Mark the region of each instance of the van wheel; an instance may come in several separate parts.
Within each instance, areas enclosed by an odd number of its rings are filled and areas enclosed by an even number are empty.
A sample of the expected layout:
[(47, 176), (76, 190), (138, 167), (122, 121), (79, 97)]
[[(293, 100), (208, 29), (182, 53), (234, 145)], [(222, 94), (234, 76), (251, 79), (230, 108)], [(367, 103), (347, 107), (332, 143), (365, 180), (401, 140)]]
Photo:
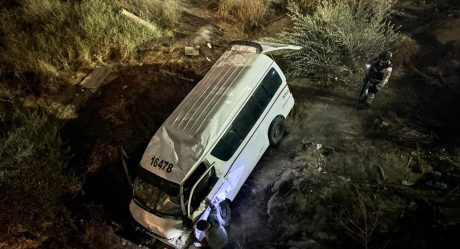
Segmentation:
[(281, 141), (285, 133), (285, 127), (284, 120), (285, 120), (283, 116), (276, 116), (278, 117), (274, 118), (269, 128), (268, 136), (269, 140), (271, 146), (278, 146)]
[(230, 201), (227, 199), (219, 203), (220, 209), (220, 215), (222, 219), (224, 222), (224, 226), (228, 226), (231, 218), (231, 214)]

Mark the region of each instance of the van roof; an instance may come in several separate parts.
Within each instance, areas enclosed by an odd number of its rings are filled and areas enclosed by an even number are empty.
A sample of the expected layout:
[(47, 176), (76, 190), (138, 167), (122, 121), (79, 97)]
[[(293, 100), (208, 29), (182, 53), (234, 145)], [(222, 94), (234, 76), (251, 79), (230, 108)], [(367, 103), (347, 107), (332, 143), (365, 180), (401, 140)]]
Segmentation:
[[(206, 152), (210, 150), (222, 133), (226, 130), (227, 126), (261, 80), (274, 61), (267, 56), (259, 53), (242, 51), (228, 50), (219, 59), (201, 81), (197, 84), (154, 135), (149, 144), (141, 160), (141, 166), (160, 176), (178, 184), (182, 183), (189, 174), (192, 168), (196, 167), (203, 158)], [(164, 162), (161, 168), (152, 166), (152, 157), (174, 164), (170, 173), (164, 166)]]

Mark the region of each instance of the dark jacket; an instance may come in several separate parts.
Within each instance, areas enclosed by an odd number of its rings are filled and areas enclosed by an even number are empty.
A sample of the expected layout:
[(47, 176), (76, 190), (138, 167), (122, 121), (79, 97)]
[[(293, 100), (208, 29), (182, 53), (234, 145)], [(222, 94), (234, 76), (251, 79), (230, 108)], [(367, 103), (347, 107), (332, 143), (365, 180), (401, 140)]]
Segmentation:
[(389, 75), (387, 76), (384, 74), (389, 70), (391, 74), (392, 65), (391, 62), (380, 64), (380, 59), (378, 58), (373, 58), (371, 62), (371, 66), (368, 73), (368, 78), (374, 83), (378, 83), (382, 82), (385, 78), (386, 77), (384, 76), (389, 77)]

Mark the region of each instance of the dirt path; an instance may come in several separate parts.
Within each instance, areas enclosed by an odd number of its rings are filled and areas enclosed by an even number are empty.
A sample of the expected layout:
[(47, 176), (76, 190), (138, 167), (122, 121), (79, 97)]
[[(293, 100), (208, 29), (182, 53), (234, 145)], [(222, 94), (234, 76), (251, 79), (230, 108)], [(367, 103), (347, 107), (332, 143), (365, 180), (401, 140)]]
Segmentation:
[(310, 142), (316, 145), (326, 146), (340, 150), (344, 146), (349, 146), (355, 143), (365, 142), (367, 117), (375, 111), (369, 110), (360, 112), (355, 110), (356, 98), (351, 94), (344, 92), (329, 92), (310, 88), (291, 87), (296, 103), (288, 121), (288, 133), (278, 148), (269, 148), (258, 164), (233, 203), (234, 216), (229, 230), (231, 245), (227, 248), (258, 248), (262, 244), (270, 245), (276, 238), (272, 228), (268, 226), (267, 204), (270, 197), (270, 188), (273, 184), (284, 172), (294, 169), (293, 159), (297, 151), (301, 150), (302, 145)]

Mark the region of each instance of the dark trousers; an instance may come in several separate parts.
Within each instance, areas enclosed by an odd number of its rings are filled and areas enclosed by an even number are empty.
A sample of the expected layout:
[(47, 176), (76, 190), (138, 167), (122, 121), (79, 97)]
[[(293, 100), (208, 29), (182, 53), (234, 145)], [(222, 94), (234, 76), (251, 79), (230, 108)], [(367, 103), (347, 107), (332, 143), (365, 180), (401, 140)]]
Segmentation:
[(366, 76), (363, 80), (363, 92), (361, 96), (361, 102), (366, 102), (367, 104), (371, 104), (377, 93), (379, 92), (380, 88), (380, 81), (376, 81), (367, 75)]

